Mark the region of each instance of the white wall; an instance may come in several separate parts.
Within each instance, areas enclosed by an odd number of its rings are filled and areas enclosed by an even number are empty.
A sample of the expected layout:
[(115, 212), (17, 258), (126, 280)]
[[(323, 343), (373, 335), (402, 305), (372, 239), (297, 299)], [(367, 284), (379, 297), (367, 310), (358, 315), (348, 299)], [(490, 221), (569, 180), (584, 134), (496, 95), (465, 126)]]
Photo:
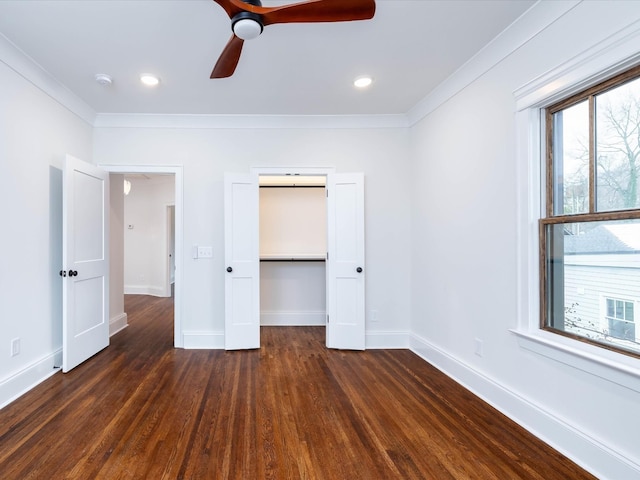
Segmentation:
[(124, 200), (124, 294), (142, 294), (158, 296), (170, 296), (170, 291), (167, 291), (168, 236), (167, 231), (168, 216), (167, 207), (175, 203), (174, 175), (154, 175), (150, 174), (145, 176), (128, 177), (132, 185), (131, 191)]
[[(182, 326), (187, 339), (196, 336), (207, 336), (220, 347), (224, 329), (223, 196), (223, 172), (249, 173), (251, 167), (290, 166), (336, 167), (337, 172), (365, 172), (366, 281), (367, 310), (378, 309), (378, 323), (366, 322), (367, 341), (382, 343), (401, 332), (405, 339), (410, 317), (409, 270), (409, 252), (410, 238), (409, 209), (408, 132), (404, 129), (242, 128), (236, 129), (206, 128), (106, 128), (97, 127), (95, 131), (94, 160), (97, 164), (170, 165), (183, 165), (184, 189), (184, 249)], [(213, 259), (192, 260), (190, 245), (213, 245)]]
[(260, 319), (261, 325), (281, 326), (326, 326), (326, 269), (325, 262), (269, 262), (260, 263)]
[[(60, 365), (62, 336), (62, 279), (58, 273), (62, 268), (62, 170), (65, 153), (90, 161), (92, 152), (92, 127), (35, 87), (3, 62), (4, 49), (0, 48), (0, 202), (2, 206), (2, 232), (0, 242), (3, 259), (0, 273), (0, 406), (52, 372), (54, 364)], [(18, 356), (10, 357), (10, 340), (20, 337), (21, 351)]]
[(326, 254), (327, 248), (327, 238), (326, 191), (324, 187), (261, 187), (259, 194), (259, 213), (260, 257), (271, 256), (282, 256), (299, 257), (308, 254), (318, 255)]
[[(516, 143), (515, 90), (563, 63), (640, 18), (638, 2), (581, 2), (489, 70), (479, 74), (463, 89), (445, 101), (411, 129), (412, 159), (412, 208), (413, 248), (412, 295), (414, 348), (426, 358), (461, 381), (534, 432), (603, 478), (620, 479), (640, 478), (640, 450), (638, 444), (640, 417), (636, 413), (640, 404), (640, 377), (630, 378), (629, 388), (602, 378), (595, 364), (591, 374), (522, 348), (517, 337), (508, 330), (518, 328), (518, 268), (518, 161), (525, 172), (527, 159), (517, 156)], [(466, 73), (464, 68), (449, 83), (456, 84)], [(482, 356), (476, 355), (476, 338), (482, 342)]]
[(326, 269), (324, 261), (327, 250), (327, 212), (326, 191), (324, 187), (260, 187), (259, 203), (260, 259), (279, 257), (304, 259), (319, 257), (321, 261), (286, 261), (282, 262), (260, 261), (260, 325), (305, 325), (326, 326)]
[(124, 175), (118, 174), (110, 174), (110, 213), (109, 236), (109, 300), (110, 334), (114, 334), (127, 326), (127, 316), (124, 310), (124, 194), (123, 189)]

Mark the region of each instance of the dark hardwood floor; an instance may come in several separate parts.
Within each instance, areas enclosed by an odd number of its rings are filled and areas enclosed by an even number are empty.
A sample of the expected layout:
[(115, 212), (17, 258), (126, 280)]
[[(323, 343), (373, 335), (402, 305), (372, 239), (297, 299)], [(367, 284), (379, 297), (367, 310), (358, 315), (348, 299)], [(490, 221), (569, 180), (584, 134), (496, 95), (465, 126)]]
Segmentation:
[(0, 411), (0, 476), (3, 480), (24, 479), (363, 479), (589, 479), (593, 477), (407, 350), (351, 352), (326, 350), (323, 327), (262, 327), (262, 349), (240, 352), (173, 349), (173, 300), (131, 295), (125, 300), (131, 326), (111, 338), (111, 346), (66, 375), (60, 372)]

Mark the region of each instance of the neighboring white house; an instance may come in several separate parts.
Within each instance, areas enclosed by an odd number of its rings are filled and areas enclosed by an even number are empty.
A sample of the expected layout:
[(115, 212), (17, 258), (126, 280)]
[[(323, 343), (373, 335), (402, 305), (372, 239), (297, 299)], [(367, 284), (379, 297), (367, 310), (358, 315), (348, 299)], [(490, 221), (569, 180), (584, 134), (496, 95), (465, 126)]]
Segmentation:
[(575, 332), (593, 339), (611, 342), (636, 351), (640, 349), (640, 329), (637, 325), (637, 319), (640, 309), (640, 223), (620, 223), (606, 222), (587, 232), (576, 235), (564, 234), (565, 330)]

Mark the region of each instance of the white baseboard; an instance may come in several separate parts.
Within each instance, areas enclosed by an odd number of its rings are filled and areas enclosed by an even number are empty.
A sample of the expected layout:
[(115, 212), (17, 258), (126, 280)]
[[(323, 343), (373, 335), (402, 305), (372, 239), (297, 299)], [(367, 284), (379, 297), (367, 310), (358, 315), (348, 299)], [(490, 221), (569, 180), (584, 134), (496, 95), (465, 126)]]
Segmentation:
[(365, 334), (365, 343), (366, 349), (408, 349), (410, 344), (409, 332), (405, 331), (367, 331)]
[[(366, 349), (408, 349), (410, 344), (410, 337), (408, 332), (404, 331), (374, 331), (365, 333), (366, 338), (365, 341)], [(188, 349), (224, 349), (225, 342), (224, 331), (204, 332), (192, 331), (183, 333), (183, 348)], [(278, 324), (282, 326), (286, 324)]]
[(224, 331), (206, 332), (198, 332), (193, 331), (189, 332), (183, 332), (183, 348), (188, 349), (224, 349), (225, 342), (224, 337)]
[(170, 296), (170, 292), (167, 296), (167, 293), (163, 287), (154, 286), (146, 285), (125, 285), (123, 289), (125, 294), (148, 295), (159, 297), (166, 297)]
[(265, 311), (260, 313), (260, 322), (261, 326), (326, 326), (326, 313), (322, 311), (286, 312), (269, 312)]
[(125, 328), (128, 327), (127, 313), (122, 313), (110, 319), (109, 328), (109, 336), (111, 337)]
[(502, 385), (488, 376), (473, 369), (463, 362), (416, 335), (410, 335), (410, 349), (415, 353), (485, 401), (558, 451), (599, 478), (623, 479), (640, 479), (640, 466), (636, 462), (613, 451), (602, 442), (564, 419), (552, 414), (548, 410)]
[(5, 379), (0, 382), (0, 409), (4, 407), (48, 378), (59, 371), (62, 363), (62, 350), (61, 348), (35, 362)]

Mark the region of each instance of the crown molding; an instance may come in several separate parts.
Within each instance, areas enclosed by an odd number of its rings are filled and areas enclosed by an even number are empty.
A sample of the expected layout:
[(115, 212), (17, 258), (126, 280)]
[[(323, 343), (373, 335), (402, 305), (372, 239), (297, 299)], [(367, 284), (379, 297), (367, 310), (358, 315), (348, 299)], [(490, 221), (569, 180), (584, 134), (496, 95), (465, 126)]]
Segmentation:
[(600, 42), (564, 63), (536, 78), (514, 91), (514, 96), (516, 100), (516, 110), (520, 111), (535, 106), (549, 105), (561, 99), (615, 75), (625, 70), (640, 64), (640, 54), (637, 47), (640, 43), (640, 20), (637, 20)]
[(511, 54), (535, 37), (579, 4), (583, 0), (564, 0), (560, 1), (539, 1), (517, 19), (508, 27), (474, 56), (406, 113), (409, 126), (413, 126), (479, 78)]
[(2, 34), (0, 32), (0, 61), (61, 105), (90, 125), (94, 124), (96, 113), (91, 107), (63, 85), (25, 53)]
[(406, 116), (402, 114), (392, 115), (239, 115), (179, 114), (97, 114), (94, 126), (98, 128), (158, 128), (213, 129), (278, 129), (282, 128), (293, 129), (312, 129), (316, 128), (347, 129), (404, 128), (408, 127)]

